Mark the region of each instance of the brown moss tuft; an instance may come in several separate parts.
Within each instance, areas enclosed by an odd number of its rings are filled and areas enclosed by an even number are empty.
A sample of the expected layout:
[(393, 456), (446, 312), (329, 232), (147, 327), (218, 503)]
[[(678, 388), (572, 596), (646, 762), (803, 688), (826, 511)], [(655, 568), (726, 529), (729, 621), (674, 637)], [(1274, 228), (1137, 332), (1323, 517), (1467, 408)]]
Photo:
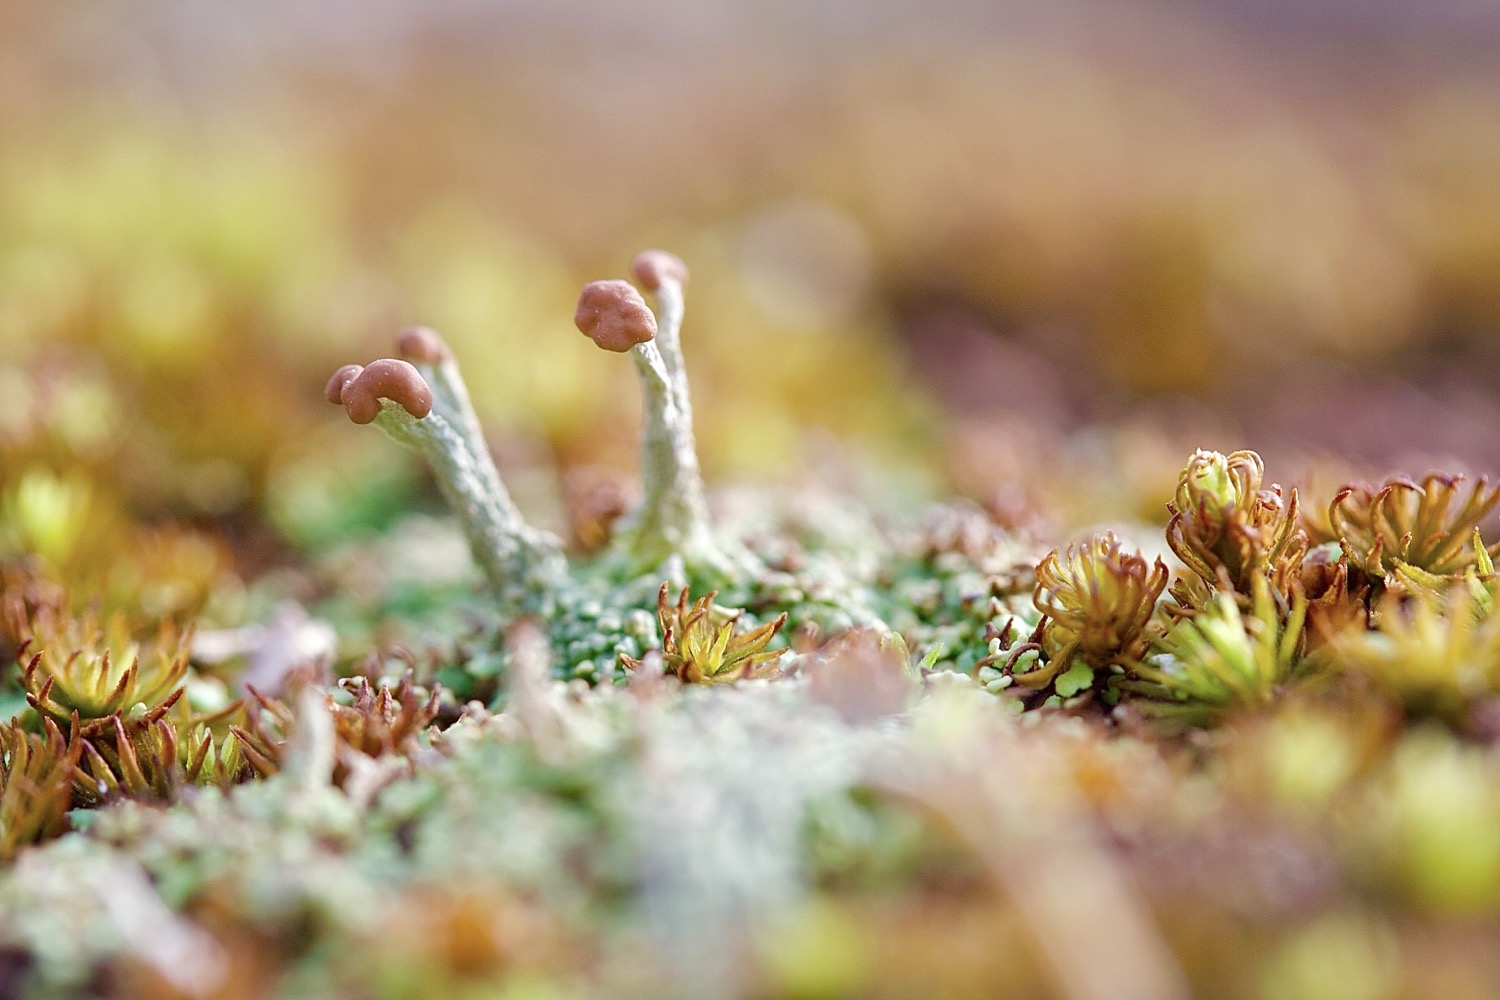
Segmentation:
[(1169, 579), (1169, 570), (1159, 557), (1152, 565), (1142, 554), (1127, 549), (1113, 532), (1106, 531), (1052, 552), (1039, 564), (1033, 603), (1048, 618), (1043, 643), (1050, 657), (1065, 660), (1076, 652), (1092, 666), (1102, 666), (1122, 658), (1133, 659), (1144, 653), (1146, 625)]
[(16, 724), (0, 725), (0, 862), (11, 860), (23, 846), (59, 835), (67, 829), (66, 814), (70, 804), (72, 776), (79, 759), (80, 740), (66, 739), (51, 719), (44, 719), (42, 734), (28, 733)]
[[(376, 760), (392, 757), (406, 758), (418, 745), (419, 738), (436, 721), (442, 692), (439, 686), (423, 693), (415, 685), (409, 671), (394, 688), (373, 682), (362, 676), (342, 680), (338, 686), (351, 697), (351, 704), (344, 704), (330, 693), (322, 695), (332, 719), (340, 759), (333, 773), (333, 782), (343, 788), (351, 776), (348, 754), (353, 753)], [(283, 763), (288, 736), (296, 726), (296, 713), (289, 702), (248, 689), (252, 699), (246, 703), (247, 725), (229, 727), (229, 732), (237, 741), (236, 749), (254, 773), (268, 775), (277, 772)]]
[(1457, 575), (1475, 564), (1477, 554), (1472, 533), (1500, 503), (1500, 487), (1492, 488), (1482, 476), (1463, 497), (1464, 476), (1433, 472), (1418, 483), (1404, 477), (1390, 480), (1381, 486), (1349, 485), (1340, 491), (1329, 506), (1329, 523), (1352, 564), (1375, 580), (1383, 580), (1401, 565), (1440, 575)]

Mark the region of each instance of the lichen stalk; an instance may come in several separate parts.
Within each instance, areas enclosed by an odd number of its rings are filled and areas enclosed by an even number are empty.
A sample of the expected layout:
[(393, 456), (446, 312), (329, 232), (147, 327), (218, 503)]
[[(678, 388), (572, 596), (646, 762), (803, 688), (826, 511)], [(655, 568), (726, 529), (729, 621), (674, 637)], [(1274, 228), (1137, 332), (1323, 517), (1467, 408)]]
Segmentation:
[[(633, 275), (655, 297), (657, 329), (656, 339), (631, 350), (647, 397), (647, 428), (643, 443), (643, 471), (647, 496), (638, 530), (645, 539), (657, 539), (686, 556), (723, 556), (712, 534), (705, 490), (697, 458), (690, 391), (680, 339), (685, 310), (684, 280), (687, 272), (679, 259), (662, 251), (645, 251), (632, 264)], [(658, 357), (665, 379), (649, 372)]]
[[(423, 326), (405, 329), (396, 340), (399, 354), (415, 367), (432, 389), (433, 411), (462, 442), (481, 491), (477, 496), (481, 508), (491, 512), (482, 519), (485, 524), (497, 524), (506, 534), (506, 541), (488, 540), (485, 555), (476, 554), (482, 563), (500, 561), (509, 576), (530, 576), (549, 591), (559, 586), (567, 576), (566, 562), (556, 536), (528, 525), (505, 486), (490, 451), (464, 379), (452, 351), (436, 332)], [(535, 612), (540, 609), (526, 604), (524, 610)], [(465, 500), (465, 506), (474, 506), (473, 501)]]
[(495, 489), (498, 477), (477, 461), (462, 432), (449, 418), (437, 410), (418, 420), (398, 404), (383, 399), (375, 424), (396, 441), (418, 452), (429, 464), (444, 498), (458, 517), (477, 562), (500, 601), (502, 613), (509, 615), (549, 613), (566, 569), (560, 553), (544, 544), (539, 533), (526, 524), (503, 488)]
[(678, 552), (689, 562), (715, 558), (720, 554), (711, 530), (704, 486), (699, 468), (684, 378), (679, 381), (654, 341), (636, 345), (630, 352), (641, 381), (645, 414), (642, 443), (643, 503), (629, 525), (630, 548), (636, 557), (653, 565)]
[[(495, 469), (482, 428), (457, 362), (448, 346), (436, 332), (427, 327), (412, 327), (403, 330), (397, 339), (396, 348), (401, 357), (413, 365), (432, 389), (434, 407), (456, 428), (462, 432), (478, 467)], [(494, 478), (497, 491), (509, 498), (496, 469)]]
[(593, 281), (581, 291), (574, 323), (602, 349), (631, 355), (642, 385), (644, 416), (642, 451), (643, 502), (624, 522), (614, 544), (615, 553), (634, 573), (664, 569), (673, 578), (695, 571), (724, 576), (733, 574), (739, 563), (713, 537), (692, 428), (691, 407), (679, 338), (683, 312), (682, 283), (686, 273), (679, 259), (659, 251), (649, 251), (637, 257), (633, 270), (638, 282), (658, 296), (662, 320), (647, 306), (639, 291), (624, 280)]
[(502, 614), (547, 614), (552, 610), (556, 594), (566, 580), (566, 563), (554, 539), (529, 527), (502, 484), (487, 451), (476, 449), (462, 411), (455, 412), (454, 382), (448, 382), (445, 396), (434, 391), (421, 372), (409, 362), (382, 358), (365, 368), (353, 364), (337, 370), (325, 390), (328, 400), (343, 404), (354, 423), (375, 423), (392, 438), (422, 455), (429, 465), (443, 495), (457, 515), (476, 560), (498, 598)]

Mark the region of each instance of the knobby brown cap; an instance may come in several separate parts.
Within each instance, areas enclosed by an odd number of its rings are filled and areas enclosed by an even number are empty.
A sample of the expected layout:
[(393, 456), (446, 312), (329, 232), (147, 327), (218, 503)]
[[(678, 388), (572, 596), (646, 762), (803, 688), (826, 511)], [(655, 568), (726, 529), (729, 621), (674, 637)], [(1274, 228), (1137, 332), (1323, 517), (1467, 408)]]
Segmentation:
[(430, 328), (421, 326), (415, 326), (404, 329), (399, 333), (396, 343), (397, 353), (403, 358), (414, 363), (439, 364), (451, 359), (452, 355), (448, 345), (438, 333)]
[(363, 366), (355, 364), (349, 364), (341, 367), (335, 371), (326, 384), (325, 389), (325, 396), (330, 403), (337, 405), (342, 405), (342, 396), (344, 388), (357, 377), (363, 370)]
[(594, 281), (584, 287), (580, 295), (574, 317), (576, 326), (602, 349), (622, 353), (636, 345), (653, 339), (657, 331), (656, 319), (638, 291), (626, 281), (620, 280)]
[(428, 415), (432, 408), (432, 392), (425, 380), (409, 362), (393, 359), (380, 359), (367, 366), (347, 365), (336, 371), (326, 386), (325, 393), (330, 402), (342, 403), (352, 421), (357, 424), (370, 424), (380, 412), (380, 399), (388, 399), (403, 407), (411, 416), (420, 419)]
[(631, 265), (631, 272), (637, 282), (648, 291), (656, 292), (664, 281), (673, 280), (680, 284), (686, 284), (688, 277), (688, 271), (682, 260), (674, 254), (662, 250), (650, 249), (642, 252), (635, 257)]

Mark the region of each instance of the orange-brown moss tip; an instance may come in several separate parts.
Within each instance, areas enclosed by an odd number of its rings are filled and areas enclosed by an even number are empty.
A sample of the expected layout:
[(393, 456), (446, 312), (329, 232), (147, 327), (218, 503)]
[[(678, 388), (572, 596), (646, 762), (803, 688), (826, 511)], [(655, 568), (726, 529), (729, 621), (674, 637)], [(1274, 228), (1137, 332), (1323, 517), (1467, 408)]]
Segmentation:
[(343, 401), (342, 395), (346, 386), (357, 378), (363, 370), (363, 366), (352, 364), (341, 366), (331, 377), (325, 387), (325, 396), (330, 403), (341, 406)]
[(1048, 554), (1037, 567), (1034, 605), (1048, 620), (1043, 636), (1044, 649), (1055, 659), (1065, 659), (1077, 652), (1091, 664), (1099, 667), (1120, 658), (1135, 659), (1145, 652), (1145, 628), (1169, 579), (1169, 569), (1159, 557), (1151, 565), (1143, 555), (1127, 548), (1113, 532), (1107, 531)]
[(577, 327), (603, 349), (619, 353), (628, 351), (637, 344), (652, 340), (657, 334), (656, 319), (636, 288), (622, 280), (594, 281), (585, 286), (580, 295), (574, 317)]
[(420, 419), (431, 413), (433, 398), (431, 389), (413, 365), (405, 361), (393, 359), (380, 359), (365, 367), (343, 386), (341, 400), (351, 420), (357, 424), (370, 424), (380, 412), (379, 399), (388, 399), (403, 407), (411, 416)]
[(396, 343), (397, 352), (401, 358), (411, 362), (434, 365), (450, 360), (453, 354), (446, 343), (437, 332), (428, 327), (414, 326), (402, 330), (398, 335)]
[(674, 280), (680, 284), (686, 284), (689, 276), (686, 266), (680, 258), (666, 251), (652, 249), (641, 252), (634, 259), (631, 265), (631, 272), (637, 282), (648, 291), (656, 292), (665, 280)]

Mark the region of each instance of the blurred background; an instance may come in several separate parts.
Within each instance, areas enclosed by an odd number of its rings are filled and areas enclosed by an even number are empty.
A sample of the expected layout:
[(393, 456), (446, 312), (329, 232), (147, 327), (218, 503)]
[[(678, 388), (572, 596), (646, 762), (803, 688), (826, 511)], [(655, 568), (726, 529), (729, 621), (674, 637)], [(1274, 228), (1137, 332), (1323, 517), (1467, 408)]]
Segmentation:
[(687, 339), (705, 469), (719, 481), (884, 474), (902, 498), (958, 491), (1012, 520), (1064, 527), (1109, 518), (1159, 519), (1184, 454), (1197, 447), (1260, 449), (1272, 480), (1300, 481), (1325, 501), (1339, 479), (1440, 465), (1484, 472), (1500, 465), (1500, 7), (1489, 0), (1229, 0), (794, 3), (387, 0), (221, 4), (152, 0), (93, 5), (7, 0), (0, 13), (0, 547), (64, 564), (124, 531), (135, 558), (211, 568), (232, 557), (245, 573), (381, 525), (425, 491), (418, 469), (379, 436), (350, 427), (319, 395), (334, 366), (384, 355), (401, 325), (431, 324), (455, 345), (508, 477), (537, 519), (562, 528), (563, 494), (632, 474), (639, 403), (629, 366), (591, 347), (569, 320), (582, 281), (623, 274), (634, 251), (659, 244), (691, 266)]

